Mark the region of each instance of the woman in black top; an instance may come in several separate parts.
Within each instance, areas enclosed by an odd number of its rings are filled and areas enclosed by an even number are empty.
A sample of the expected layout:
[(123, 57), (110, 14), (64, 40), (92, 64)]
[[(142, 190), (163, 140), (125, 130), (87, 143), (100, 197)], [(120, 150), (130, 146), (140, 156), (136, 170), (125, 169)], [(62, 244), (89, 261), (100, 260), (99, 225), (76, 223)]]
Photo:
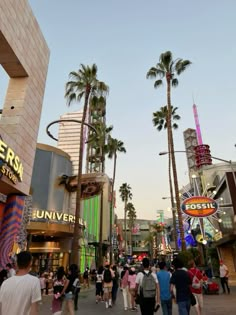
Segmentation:
[(73, 298), (76, 302), (77, 304), (78, 299), (78, 295), (76, 296), (74, 295), (75, 291), (75, 287), (73, 285), (75, 281), (78, 277), (78, 267), (76, 264), (72, 264), (69, 268), (67, 279), (67, 283), (65, 291), (65, 298), (66, 306), (68, 310), (70, 315), (74, 315), (74, 310), (75, 306), (77, 309), (77, 305), (74, 305), (73, 300)]

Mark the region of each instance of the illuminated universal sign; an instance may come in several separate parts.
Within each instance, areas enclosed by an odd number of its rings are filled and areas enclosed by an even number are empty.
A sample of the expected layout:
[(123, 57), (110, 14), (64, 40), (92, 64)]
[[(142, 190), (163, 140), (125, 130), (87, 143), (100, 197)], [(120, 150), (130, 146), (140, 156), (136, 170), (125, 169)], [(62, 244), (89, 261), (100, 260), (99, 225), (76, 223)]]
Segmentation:
[(189, 216), (198, 218), (211, 216), (215, 214), (218, 210), (218, 205), (214, 199), (202, 196), (195, 196), (185, 199), (181, 206), (182, 211)]
[(22, 182), (23, 178), (23, 166), (20, 160), (20, 159), (10, 147), (3, 141), (1, 137), (0, 138), (0, 173), (5, 176), (9, 179), (15, 184), (19, 181)]
[[(37, 209), (33, 209), (32, 214), (32, 219), (33, 221), (37, 221), (46, 222), (51, 221), (59, 223), (75, 223), (75, 217), (74, 215), (61, 212), (52, 211)], [(79, 224), (83, 226), (86, 226), (86, 222), (83, 219), (79, 218)]]

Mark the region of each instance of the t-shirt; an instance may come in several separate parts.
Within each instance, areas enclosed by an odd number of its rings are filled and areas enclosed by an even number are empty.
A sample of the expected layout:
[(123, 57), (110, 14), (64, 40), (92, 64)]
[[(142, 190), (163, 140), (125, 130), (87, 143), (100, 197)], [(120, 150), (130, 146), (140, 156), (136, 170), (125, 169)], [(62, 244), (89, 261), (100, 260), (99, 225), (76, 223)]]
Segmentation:
[(224, 265), (220, 265), (220, 278), (221, 278), (225, 277), (228, 270), (229, 269), (225, 266), (227, 265), (222, 264)]
[(41, 295), (40, 282), (38, 278), (31, 275), (27, 274), (22, 276), (14, 276), (4, 281), (0, 289), (0, 315), (29, 315), (31, 308), (31, 304), (37, 302), (41, 300)]
[[(108, 287), (112, 287), (113, 285), (113, 281), (111, 280), (112, 281), (108, 283), (104, 282), (103, 284), (104, 288)], [(111, 278), (113, 279), (115, 275), (114, 276), (114, 271), (111, 269), (109, 269), (111, 273)], [(104, 274), (107, 269), (106, 267), (105, 270), (103, 272), (103, 281), (104, 279)]]
[(170, 288), (170, 280), (171, 276), (169, 272), (165, 270), (160, 270), (157, 274), (157, 278), (159, 283), (160, 289), (160, 299), (166, 301), (171, 299)]
[[(191, 284), (195, 275), (197, 277), (200, 282), (203, 278), (202, 274), (200, 270), (196, 268), (190, 268), (189, 271), (189, 275), (191, 280)], [(201, 288), (193, 288), (191, 285), (191, 292), (197, 294), (201, 294), (202, 292), (202, 286), (199, 287)]]
[(129, 275), (128, 277), (129, 287), (130, 289), (134, 289), (136, 286), (136, 276), (137, 278), (136, 274), (132, 274), (134, 275)]
[(175, 285), (176, 289), (176, 299), (177, 303), (180, 302), (187, 301), (190, 299), (190, 295), (191, 291), (190, 290), (191, 280), (188, 273), (184, 270), (180, 269), (177, 269), (172, 275), (170, 282), (171, 284)]
[(8, 272), (7, 277), (9, 278), (15, 275), (16, 275), (16, 273), (15, 269), (11, 268), (10, 268)]
[(102, 283), (103, 279), (103, 274), (97, 274), (96, 279), (96, 283)]

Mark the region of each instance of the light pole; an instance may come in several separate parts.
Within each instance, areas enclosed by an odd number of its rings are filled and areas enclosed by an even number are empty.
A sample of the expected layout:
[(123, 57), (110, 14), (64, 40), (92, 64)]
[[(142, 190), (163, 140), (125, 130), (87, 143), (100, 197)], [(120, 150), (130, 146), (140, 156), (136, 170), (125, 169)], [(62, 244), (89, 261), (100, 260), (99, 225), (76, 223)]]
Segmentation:
[(162, 197), (163, 200), (170, 199), (171, 201), (171, 207), (173, 223), (174, 231), (174, 235), (175, 251), (179, 250), (178, 249), (178, 235), (177, 231), (176, 216), (176, 209), (177, 203), (176, 205), (176, 201), (175, 199), (174, 201), (172, 197)]

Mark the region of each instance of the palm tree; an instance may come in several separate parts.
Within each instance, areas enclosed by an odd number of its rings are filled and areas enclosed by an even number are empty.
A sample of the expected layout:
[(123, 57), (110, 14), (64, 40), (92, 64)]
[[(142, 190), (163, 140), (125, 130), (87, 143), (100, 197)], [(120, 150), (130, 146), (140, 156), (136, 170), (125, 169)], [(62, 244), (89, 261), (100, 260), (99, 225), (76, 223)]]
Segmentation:
[(113, 219), (112, 221), (113, 205), (114, 198), (113, 197), (114, 193), (114, 189), (116, 172), (117, 152), (124, 153), (126, 153), (126, 150), (123, 142), (109, 136), (106, 149), (105, 149), (108, 154), (108, 158), (112, 159), (113, 157), (114, 159), (113, 170), (112, 185), (111, 189), (110, 208), (110, 261), (112, 264), (112, 225)]
[(186, 249), (186, 245), (184, 236), (184, 232), (182, 219), (182, 215), (180, 207), (180, 203), (178, 181), (176, 165), (174, 149), (173, 144), (173, 139), (171, 129), (172, 129), (171, 122), (171, 87), (178, 87), (178, 80), (175, 75), (179, 75), (186, 70), (186, 68), (192, 63), (188, 60), (184, 60), (179, 58), (174, 61), (171, 51), (166, 51), (160, 55), (159, 61), (155, 67), (150, 68), (147, 74), (147, 78), (152, 78), (157, 79), (154, 84), (155, 89), (156, 88), (160, 87), (163, 83), (162, 79), (165, 77), (167, 85), (167, 104), (168, 112), (167, 119), (168, 141), (168, 149), (170, 149), (169, 153), (171, 156), (175, 191), (176, 203), (179, 225), (181, 244), (182, 251)]
[(130, 241), (131, 251), (130, 255), (132, 255), (132, 229), (134, 226), (135, 219), (137, 218), (136, 212), (133, 203), (129, 202), (128, 204), (127, 202), (127, 209), (128, 225), (130, 233)]
[(73, 71), (69, 74), (70, 80), (66, 84), (65, 98), (67, 99), (68, 106), (70, 106), (72, 102), (81, 102), (84, 98), (83, 113), (81, 125), (80, 139), (79, 154), (78, 177), (76, 200), (75, 218), (74, 233), (72, 242), (71, 255), (71, 262), (78, 264), (79, 255), (78, 254), (79, 247), (80, 229), (79, 221), (81, 209), (81, 183), (82, 173), (83, 151), (84, 127), (84, 123), (86, 119), (87, 110), (89, 102), (91, 96), (96, 95), (106, 95), (108, 92), (108, 86), (104, 82), (97, 80), (97, 67), (94, 63), (91, 67), (81, 64), (81, 68), (77, 72)]
[(121, 198), (124, 203), (124, 220), (125, 238), (125, 253), (126, 255), (127, 243), (127, 228), (126, 223), (127, 206), (128, 200), (132, 200), (132, 196), (130, 184), (129, 186), (127, 183), (123, 183), (120, 187), (119, 189), (120, 195)]
[[(175, 248), (177, 251), (178, 247), (178, 237), (176, 223), (176, 213), (174, 199), (172, 182), (171, 167), (171, 157), (169, 153), (168, 156), (168, 164), (169, 182), (170, 190), (171, 204), (173, 221), (174, 229), (174, 236)], [(160, 131), (163, 129), (167, 129), (167, 121), (168, 111), (167, 106), (165, 106), (160, 108), (160, 110), (153, 113), (153, 123), (156, 128), (157, 126), (157, 130)], [(171, 120), (173, 121), (172, 125), (173, 130), (174, 129), (178, 129), (178, 124), (174, 122), (176, 120), (180, 120), (181, 117), (176, 113), (176, 112), (178, 108), (176, 107), (171, 106)], [(171, 147), (169, 147), (168, 151), (171, 151)], [(174, 142), (171, 146), (174, 147)], [(171, 138), (173, 142), (173, 137), (173, 135)], [(172, 130), (171, 128), (171, 132), (172, 134)]]

